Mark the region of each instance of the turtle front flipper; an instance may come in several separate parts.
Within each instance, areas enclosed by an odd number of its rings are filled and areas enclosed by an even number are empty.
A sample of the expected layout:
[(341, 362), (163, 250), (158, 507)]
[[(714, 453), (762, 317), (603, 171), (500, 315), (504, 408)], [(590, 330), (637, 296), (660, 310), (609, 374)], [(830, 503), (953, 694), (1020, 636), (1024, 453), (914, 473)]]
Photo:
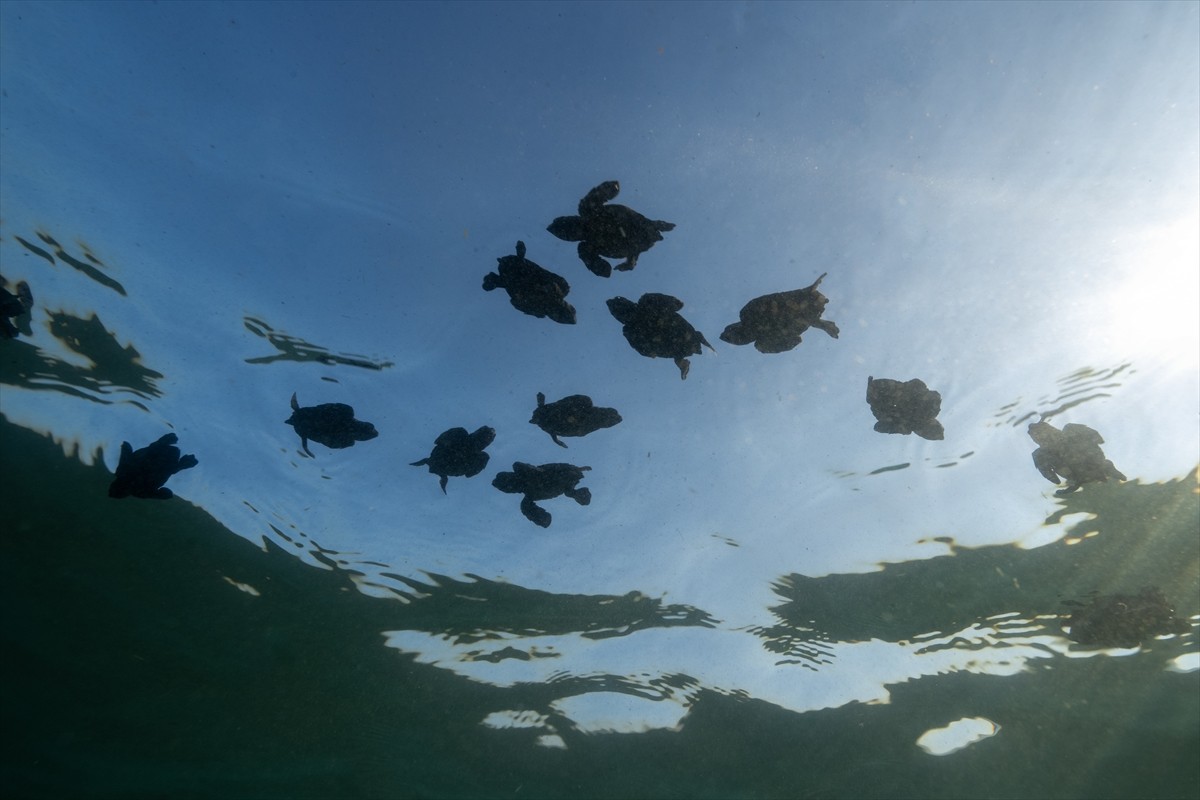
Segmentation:
[(838, 326), (832, 321), (818, 319), (811, 324), (811, 327), (818, 328), (826, 332), (832, 338), (837, 339), (840, 332)]
[(604, 204), (617, 197), (620, 191), (619, 181), (611, 180), (602, 183), (590, 190), (580, 201), (578, 209), (580, 215), (586, 217), (597, 212)]
[(674, 360), (680, 371), (682, 380), (686, 380), (690, 367), (690, 363), (688, 359), (683, 357), (674, 359)]
[(589, 489), (585, 487), (579, 487), (581, 488), (566, 491), (565, 495), (573, 499), (579, 504), (585, 506), (591, 503), (591, 494)]
[(1043, 477), (1054, 484), (1061, 484), (1061, 479), (1054, 467), (1053, 461), (1053, 457), (1047, 454), (1043, 448), (1039, 448), (1031, 455), (1035, 466)]
[(172, 491), (166, 487), (162, 487), (153, 491), (148, 494), (148, 498), (167, 500), (171, 499), (175, 496)]
[(181, 457), (175, 471), (177, 472), (186, 469), (192, 468), (198, 465), (198, 460), (194, 455), (188, 454)]
[(587, 241), (582, 241), (578, 246), (577, 250), (579, 258), (592, 273), (600, 277), (607, 278), (611, 276), (612, 270), (611, 264), (603, 258), (597, 249)]
[(541, 527), (546, 528), (551, 524), (552, 518), (549, 512), (538, 505), (527, 496), (521, 501), (520, 508), (524, 516), (528, 519)]

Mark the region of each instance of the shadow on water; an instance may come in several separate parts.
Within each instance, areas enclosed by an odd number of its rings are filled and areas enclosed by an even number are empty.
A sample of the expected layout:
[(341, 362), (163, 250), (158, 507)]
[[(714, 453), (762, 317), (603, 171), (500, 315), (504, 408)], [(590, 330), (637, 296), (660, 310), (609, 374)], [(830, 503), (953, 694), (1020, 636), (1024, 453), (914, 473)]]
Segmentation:
[(362, 355), (332, 353), (327, 349), (281, 331), (275, 330), (263, 320), (248, 315), (242, 319), (245, 329), (266, 340), (279, 352), (274, 355), (244, 359), (248, 364), (265, 364), (279, 361), (310, 362), (328, 365), (339, 364), (373, 370), (381, 370), (393, 366), (392, 362), (371, 359)]
[[(412, 582), (409, 603), (365, 596), (343, 568), (315, 569), (269, 542), (260, 547), (235, 536), (188, 502), (115, 502), (105, 496), (109, 472), (66, 457), (48, 438), (1, 422), (4, 528), (0, 541), (6, 740), (0, 774), (7, 796), (336, 797), (957, 797), (1195, 797), (1200, 787), (1194, 764), (1200, 714), (1200, 672), (1171, 673), (1155, 655), (1066, 659), (1010, 677), (958, 672), (890, 687), (891, 701), (797, 714), (767, 703), (701, 689), (679, 730), (596, 735), (561, 727), (563, 747), (538, 747), (535, 730), (495, 730), (481, 723), (490, 713), (545, 709), (550, 694), (579, 693), (584, 687), (518, 684), (505, 688), (469, 680), (384, 646), (384, 630), (427, 630), (471, 638), (486, 630), (577, 630), (596, 637), (654, 624), (708, 624), (702, 612), (684, 615), (634, 594), (601, 598), (557, 595), (479, 580)], [(899, 639), (930, 630), (946, 630), (1004, 609), (1042, 613), (1095, 588), (1155, 583), (1188, 613), (1197, 599), (1180, 588), (1196, 561), (1194, 477), (1159, 486), (1090, 487), (1063, 505), (1096, 514), (1096, 536), (1028, 551), (987, 547), (866, 575), (780, 581), (780, 624), (810, 625), (839, 640), (875, 636)], [(963, 716), (983, 716), (1003, 724), (1003, 733), (948, 757), (931, 757), (913, 744), (923, 732)]]

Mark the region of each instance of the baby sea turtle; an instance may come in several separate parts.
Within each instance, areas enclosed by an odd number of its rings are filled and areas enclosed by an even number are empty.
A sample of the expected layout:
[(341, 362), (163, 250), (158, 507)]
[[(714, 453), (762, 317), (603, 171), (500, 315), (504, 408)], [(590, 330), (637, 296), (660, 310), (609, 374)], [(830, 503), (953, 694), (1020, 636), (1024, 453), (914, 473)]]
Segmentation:
[(820, 318), (829, 300), (817, 288), (827, 273), (823, 273), (814, 283), (807, 288), (764, 295), (749, 301), (740, 311), (740, 321), (727, 326), (719, 339), (734, 345), (744, 345), (754, 342), (756, 349), (764, 353), (779, 353), (791, 350), (801, 342), (801, 335), (810, 327), (818, 328), (837, 339), (840, 331), (835, 323)]
[[(7, 338), (16, 338), (22, 329), (10, 320), (15, 319), (20, 320), (28, 314), (33, 305), (33, 298), (28, 282), (22, 281), (15, 285), (16, 294), (9, 292), (5, 286), (6, 282), (0, 276), (0, 334)], [(29, 327), (24, 326), (27, 333)]]
[(429, 472), (440, 476), (440, 487), (445, 494), (449, 476), (473, 477), (485, 469), (490, 457), (484, 450), (494, 441), (496, 433), (492, 427), (484, 426), (469, 434), (464, 427), (456, 427), (445, 431), (436, 438), (434, 448), (430, 456), (417, 462), (412, 462), (412, 466), (428, 466)]
[(925, 439), (940, 440), (944, 438), (944, 428), (936, 418), (940, 411), (941, 397), (937, 391), (930, 390), (921, 379), (913, 379), (905, 382), (889, 379), (875, 379), (869, 376), (866, 399), (878, 421), (873, 428), (876, 432), (906, 434), (915, 433)]
[(1143, 588), (1137, 595), (1117, 594), (1093, 596), (1087, 604), (1065, 600), (1065, 604), (1076, 607), (1067, 620), (1070, 639), (1085, 645), (1130, 648), (1139, 646), (1148, 638), (1170, 634), (1184, 634), (1191, 628), (1186, 621), (1175, 616), (1175, 610), (1159, 588)]
[(545, 404), (545, 395), (539, 391), (537, 395), (537, 406), (530, 421), (549, 434), (555, 443), (564, 448), (568, 446), (560, 440), (559, 436), (581, 437), (602, 428), (612, 427), (623, 420), (615, 409), (594, 406), (592, 399), (585, 395), (572, 395), (549, 404)]
[(129, 496), (151, 499), (169, 499), (174, 496), (172, 491), (164, 486), (167, 480), (177, 472), (194, 467), (198, 464), (196, 457), (190, 454), (181, 457), (179, 448), (175, 446), (179, 437), (174, 433), (169, 433), (147, 446), (135, 451), (128, 442), (122, 442), (119, 461), (114, 479), (109, 488), (108, 495), (113, 498), (123, 498)]
[(497, 272), (487, 274), (483, 281), (483, 289), (488, 292), (501, 287), (509, 293), (511, 304), (520, 311), (538, 318), (548, 317), (554, 321), (563, 324), (576, 324), (576, 310), (564, 299), (570, 290), (568, 282), (560, 276), (525, 258), (526, 248), (524, 242), (518, 241), (516, 245), (516, 254), (498, 258)]
[(1072, 493), (1088, 482), (1106, 482), (1110, 477), (1122, 481), (1126, 479), (1105, 456), (1100, 446), (1104, 441), (1100, 434), (1086, 425), (1069, 423), (1060, 430), (1044, 420), (1031, 424), (1028, 428), (1029, 435), (1039, 446), (1032, 454), (1033, 461), (1039, 472), (1048, 480), (1056, 484), (1067, 481), (1067, 486), (1054, 493), (1059, 496)]
[(550, 514), (534, 502), (565, 495), (573, 499), (581, 505), (588, 505), (592, 497), (588, 488), (575, 488), (577, 483), (584, 478), (583, 472), (592, 469), (587, 466), (579, 467), (565, 463), (551, 463), (536, 466), (516, 461), (511, 472), (499, 472), (493, 481), (493, 486), (506, 493), (516, 493), (525, 495), (519, 507), (526, 518), (544, 528), (549, 526), (552, 519)]
[(579, 203), (577, 216), (558, 216), (546, 229), (561, 240), (579, 242), (578, 255), (588, 269), (598, 276), (610, 278), (612, 267), (605, 257), (625, 259), (615, 266), (617, 270), (632, 270), (636, 265), (638, 256), (663, 238), (661, 233), (675, 229), (673, 223), (649, 219), (623, 205), (607, 203), (617, 196), (620, 190), (619, 181), (603, 182), (588, 192)]
[(636, 304), (622, 296), (607, 300), (608, 308), (614, 317), (623, 324), (624, 336), (635, 350), (644, 356), (673, 358), (680, 370), (682, 379), (686, 379), (690, 366), (687, 356), (701, 354), (701, 345), (713, 349), (705, 337), (678, 313), (684, 304), (673, 296), (657, 293), (644, 293)]
[(355, 420), (353, 407), (342, 403), (329, 403), (303, 408), (298, 404), (297, 396), (294, 392), (290, 402), (293, 413), (284, 423), (292, 425), (301, 438), (303, 451), (312, 458), (312, 452), (307, 448), (309, 439), (333, 449), (349, 448), (357, 441), (365, 441), (378, 437), (378, 432), (370, 422)]

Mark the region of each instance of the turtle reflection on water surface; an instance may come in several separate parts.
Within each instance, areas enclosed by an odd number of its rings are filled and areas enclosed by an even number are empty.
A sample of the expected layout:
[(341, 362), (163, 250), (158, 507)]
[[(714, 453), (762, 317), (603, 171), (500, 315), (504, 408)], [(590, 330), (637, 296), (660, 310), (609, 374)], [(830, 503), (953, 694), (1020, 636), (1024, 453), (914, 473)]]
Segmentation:
[(550, 514), (534, 501), (550, 499), (562, 495), (572, 498), (581, 505), (588, 505), (591, 500), (590, 490), (584, 487), (575, 488), (577, 483), (583, 479), (583, 472), (592, 469), (587, 466), (580, 467), (565, 463), (554, 463), (537, 465), (515, 462), (511, 472), (499, 472), (493, 481), (493, 486), (506, 493), (524, 494), (519, 508), (527, 519), (544, 528), (550, 526), (552, 519)]
[(603, 257), (625, 259), (615, 267), (620, 271), (631, 270), (637, 265), (638, 256), (663, 239), (662, 232), (674, 230), (675, 224), (659, 220), (651, 220), (624, 205), (608, 204), (620, 191), (620, 184), (616, 180), (604, 182), (590, 190), (578, 204), (579, 216), (560, 216), (546, 228), (551, 234), (562, 240), (580, 242), (577, 249), (579, 257), (590, 271), (601, 277), (610, 277), (613, 266)]
[(615, 409), (595, 406), (591, 398), (585, 395), (571, 395), (549, 404), (545, 403), (545, 395), (539, 391), (537, 395), (537, 406), (530, 421), (549, 434), (555, 443), (564, 448), (568, 446), (560, 440), (559, 436), (581, 437), (600, 429), (614, 426), (623, 420)]
[(1067, 620), (1070, 638), (1081, 644), (1125, 648), (1136, 647), (1148, 638), (1161, 635), (1186, 633), (1189, 629), (1187, 622), (1176, 617), (1174, 609), (1161, 591), (1156, 588), (1145, 588), (1136, 595), (1116, 594), (1095, 596), (1087, 605), (1067, 600), (1067, 604), (1078, 607)]
[(869, 376), (866, 399), (878, 421), (874, 427), (877, 432), (893, 434), (906, 434), (915, 433), (925, 439), (941, 441), (944, 437), (944, 428), (936, 418), (940, 412), (941, 396), (937, 391), (930, 390), (921, 379), (913, 379), (905, 382), (889, 379), (876, 379)]
[(1105, 482), (1111, 477), (1121, 481), (1127, 480), (1105, 456), (1100, 446), (1104, 441), (1099, 433), (1086, 425), (1069, 422), (1060, 430), (1043, 420), (1029, 425), (1028, 434), (1039, 446), (1032, 454), (1033, 461), (1039, 472), (1052, 483), (1059, 484), (1064, 478), (1068, 485), (1054, 493), (1059, 496), (1072, 493), (1086, 483)]
[(449, 476), (473, 477), (485, 468), (489, 460), (489, 456), (484, 450), (494, 441), (496, 433), (492, 427), (484, 426), (471, 433), (459, 426), (445, 431), (436, 438), (434, 448), (430, 456), (417, 462), (411, 462), (411, 466), (428, 466), (429, 472), (439, 476), (441, 489), (445, 494)]
[(757, 351), (765, 353), (779, 353), (791, 350), (801, 342), (802, 334), (811, 327), (821, 329), (834, 339), (839, 337), (839, 329), (834, 322), (820, 318), (829, 300), (817, 288), (827, 273), (823, 273), (814, 283), (803, 289), (763, 295), (750, 301), (741, 309), (739, 322), (730, 324), (720, 336), (721, 340), (734, 345), (745, 345), (753, 342)]
[(685, 306), (679, 299), (669, 295), (657, 293), (646, 293), (635, 303), (623, 297), (615, 297), (608, 300), (607, 305), (613, 317), (623, 324), (623, 334), (631, 346), (642, 355), (649, 357), (673, 358), (680, 371), (682, 379), (686, 379), (691, 365), (687, 356), (701, 354), (701, 345), (713, 350), (707, 339), (677, 312)]
[(313, 454), (308, 448), (308, 440), (313, 440), (332, 449), (350, 448), (355, 442), (368, 440), (378, 437), (378, 432), (370, 422), (355, 420), (353, 407), (342, 403), (330, 403), (301, 408), (294, 392), (290, 402), (293, 413), (285, 422), (293, 427), (301, 438), (303, 451), (313, 458)]
[(488, 292), (501, 287), (508, 292), (511, 304), (524, 313), (539, 318), (548, 318), (562, 324), (576, 324), (576, 310), (564, 299), (570, 290), (568, 282), (560, 276), (525, 258), (526, 248), (524, 242), (518, 241), (516, 245), (516, 255), (498, 258), (497, 272), (487, 274), (483, 280), (483, 289)]
[(181, 456), (181, 450), (175, 446), (178, 440), (176, 433), (168, 433), (149, 445), (135, 451), (128, 442), (122, 442), (119, 461), (114, 479), (109, 488), (108, 495), (113, 498), (123, 498), (129, 496), (148, 499), (169, 499), (174, 496), (172, 491), (163, 486), (169, 478), (180, 471), (194, 467), (198, 464), (196, 457), (190, 454)]

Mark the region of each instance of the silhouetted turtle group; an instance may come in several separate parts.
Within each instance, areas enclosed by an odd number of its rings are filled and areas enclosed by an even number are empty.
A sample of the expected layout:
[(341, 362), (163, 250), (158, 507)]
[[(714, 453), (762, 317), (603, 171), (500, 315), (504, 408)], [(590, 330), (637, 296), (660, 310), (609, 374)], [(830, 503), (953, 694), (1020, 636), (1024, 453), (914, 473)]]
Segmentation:
[[(608, 279), (614, 267), (607, 259), (620, 259), (616, 271), (633, 270), (639, 258), (676, 225), (648, 218), (625, 206), (610, 202), (619, 194), (620, 184), (614, 180), (595, 185), (579, 202), (578, 215), (556, 217), (546, 230), (564, 241), (578, 242), (577, 254), (590, 272)], [(807, 287), (753, 297), (740, 309), (738, 321), (727, 326), (719, 339), (733, 345), (753, 344), (759, 352), (774, 354), (794, 349), (808, 329), (817, 328), (837, 340), (839, 326), (823, 317), (829, 299), (817, 289), (828, 274), (823, 273)], [(606, 302), (631, 347), (644, 357), (673, 359), (683, 380), (689, 375), (690, 357), (712, 348), (706, 337), (680, 314), (685, 304), (674, 296), (650, 291), (635, 301), (617, 295)], [(1033, 454), (1034, 465), (1048, 481), (1067, 484), (1057, 494), (1067, 494), (1087, 483), (1125, 478), (1102, 453), (1100, 434), (1085, 425), (1067, 424), (1061, 431), (1043, 420), (1029, 426), (1029, 434), (1039, 446)], [(505, 289), (513, 306), (525, 314), (563, 324), (576, 323), (576, 309), (565, 300), (571, 289), (566, 279), (526, 258), (526, 242), (518, 240), (513, 254), (497, 257), (497, 269), (483, 278), (483, 290)], [(877, 420), (874, 430), (888, 434), (915, 434), (929, 440), (943, 440), (940, 394), (915, 377), (905, 381), (869, 376), (866, 401)], [(548, 527), (552, 516), (536, 502), (564, 495), (585, 506), (592, 500), (589, 489), (577, 486), (589, 468), (563, 463), (531, 464), (519, 461), (491, 481), (500, 492), (522, 494), (521, 512), (538, 526)], [(173, 495), (163, 484), (174, 474), (197, 465), (194, 455), (181, 456), (173, 432), (136, 451), (125, 441), (109, 495), (166, 499)], [(300, 437), (302, 451), (311, 457), (310, 440), (338, 450), (379, 436), (373, 424), (356, 419), (353, 407), (337, 402), (302, 408), (293, 392), (289, 423)], [(483, 425), (471, 433), (459, 426), (440, 433), (429, 456), (413, 463), (438, 476), (444, 494), (450, 477), (476, 477), (490, 461), (486, 449), (496, 438), (496, 429)], [(544, 430), (559, 447), (567, 447), (560, 437), (581, 437), (623, 421), (616, 409), (596, 406), (588, 395), (574, 394), (550, 403), (540, 391), (530, 422)], [(0, 332), (12, 338), (18, 331), (10, 320), (28, 314), (33, 296), (23, 281), (10, 293), (0, 278)]]

